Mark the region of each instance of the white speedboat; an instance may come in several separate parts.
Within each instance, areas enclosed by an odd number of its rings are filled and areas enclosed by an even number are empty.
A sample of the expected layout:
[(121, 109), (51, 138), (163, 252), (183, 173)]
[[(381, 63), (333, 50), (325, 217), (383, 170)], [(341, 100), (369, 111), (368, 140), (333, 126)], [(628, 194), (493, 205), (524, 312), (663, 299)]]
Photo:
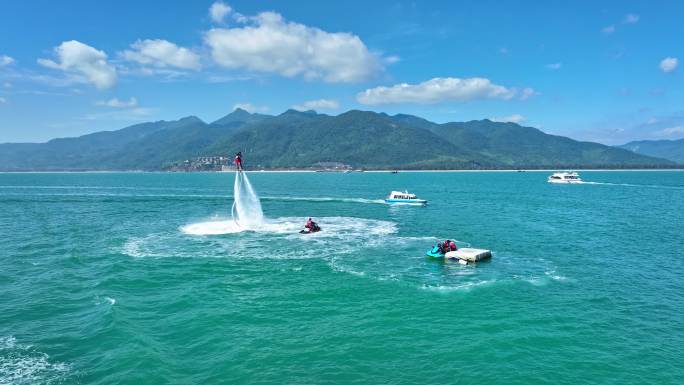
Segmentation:
[(419, 205), (423, 205), (427, 204), (427, 200), (422, 199), (418, 199), (415, 194), (408, 193), (407, 191), (402, 192), (398, 191), (392, 191), (389, 196), (384, 201), (389, 204)]
[(583, 182), (578, 173), (576, 172), (571, 172), (568, 171), (564, 172), (559, 172), (555, 173), (548, 177), (548, 183), (569, 184), (577, 184)]

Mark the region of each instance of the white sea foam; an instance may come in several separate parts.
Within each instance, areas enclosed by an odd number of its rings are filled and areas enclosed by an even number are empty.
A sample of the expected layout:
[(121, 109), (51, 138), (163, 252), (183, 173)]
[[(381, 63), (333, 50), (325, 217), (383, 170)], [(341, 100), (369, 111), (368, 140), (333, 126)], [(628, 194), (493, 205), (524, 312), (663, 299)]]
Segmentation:
[(554, 280), (559, 281), (564, 281), (568, 280), (568, 278), (564, 276), (557, 274), (555, 270), (550, 270), (552, 271), (546, 271), (545, 274), (547, 276)]
[(184, 233), (191, 235), (217, 235), (237, 233), (245, 230), (238, 225), (236, 221), (232, 220), (211, 221), (195, 223), (180, 227), (180, 230)]
[(111, 306), (115, 305), (117, 301), (116, 300), (115, 298), (104, 296), (106, 297), (102, 298), (99, 296), (97, 296), (95, 300), (95, 304), (98, 305), (102, 305), (100, 304), (106, 303)]
[(187, 225), (180, 228), (183, 233), (191, 235), (216, 235), (233, 234), (248, 231), (266, 233), (297, 233), (302, 226), (301, 218), (299, 223), (290, 222), (286, 220), (266, 220), (262, 219), (259, 223), (251, 223), (245, 227), (243, 222), (238, 222), (232, 220), (224, 220), (201, 222)]
[[(248, 227), (244, 227), (232, 220), (219, 220), (199, 222), (180, 227), (181, 232), (191, 235), (216, 235), (233, 234), (248, 231), (260, 233), (283, 234), (290, 234), (297, 237), (303, 237), (299, 233), (306, 219), (301, 217), (284, 217), (273, 219), (263, 219), (261, 223)], [(393, 222), (347, 217), (325, 217), (316, 219), (323, 231), (305, 236), (306, 239), (314, 239), (324, 237), (338, 237), (348, 235), (355, 235), (355, 236), (388, 234), (396, 232), (396, 226)]]
[(323, 231), (312, 234), (299, 234), (306, 219), (302, 217), (281, 217), (283, 218), (265, 219), (261, 225), (247, 230), (227, 219), (204, 221), (179, 227), (179, 231), (152, 233), (145, 236), (129, 238), (119, 251), (134, 258), (193, 257), (201, 258), (210, 257), (222, 258), (279, 259), (296, 259), (327, 258), (333, 255), (340, 255), (353, 253), (365, 247), (372, 247), (386, 241), (386, 237), (397, 232), (396, 225), (392, 222), (371, 219), (348, 217), (321, 217), (316, 219)]
[(483, 286), (487, 286), (493, 284), (498, 281), (494, 279), (489, 280), (471, 281), (459, 284), (451, 285), (424, 285), (419, 288), (429, 291), (440, 292), (468, 291)]
[(16, 338), (12, 336), (8, 336), (10, 337), (1, 337), (0, 340), (0, 350), (12, 349), (12, 348), (16, 347)]
[(549, 283), (548, 282), (549, 277), (544, 277), (533, 276), (529, 277), (520, 277), (518, 278), (534, 286), (544, 286)]
[(132, 257), (139, 257), (143, 256), (140, 252), (139, 247), (140, 249), (140, 245), (141, 239), (139, 238), (131, 238), (126, 241), (123, 246), (122, 249), (123, 254), (125, 254)]
[(0, 338), (0, 385), (48, 384), (63, 382), (70, 370), (70, 366), (64, 363), (52, 362), (47, 354), (38, 351), (29, 345), (19, 344), (13, 336)]
[(362, 271), (358, 271), (338, 264), (336, 262), (333, 258), (328, 265), (335, 271), (343, 273), (350, 274), (355, 276), (362, 277), (366, 275), (366, 273)]

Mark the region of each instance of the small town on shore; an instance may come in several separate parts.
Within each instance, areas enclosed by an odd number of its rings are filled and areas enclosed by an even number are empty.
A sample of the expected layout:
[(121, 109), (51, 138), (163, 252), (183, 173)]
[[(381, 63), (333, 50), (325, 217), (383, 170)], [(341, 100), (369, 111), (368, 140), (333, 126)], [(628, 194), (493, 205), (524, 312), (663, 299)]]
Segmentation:
[[(166, 171), (177, 172), (222, 172), (235, 171), (235, 166), (233, 163), (233, 159), (225, 156), (201, 156), (174, 163), (165, 168)], [(306, 169), (310, 171), (350, 172), (355, 171), (364, 171), (364, 169), (355, 169), (350, 165), (339, 162), (319, 162)], [(255, 170), (265, 170), (267, 169), (256, 164)], [(303, 170), (300, 168), (284, 168), (281, 170)]]

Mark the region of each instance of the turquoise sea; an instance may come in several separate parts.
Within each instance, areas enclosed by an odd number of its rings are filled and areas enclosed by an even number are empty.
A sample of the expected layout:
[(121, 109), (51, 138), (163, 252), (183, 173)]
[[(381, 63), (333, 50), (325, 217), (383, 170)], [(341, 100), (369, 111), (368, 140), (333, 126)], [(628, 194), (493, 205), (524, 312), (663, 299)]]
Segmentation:
[[(56, 173), (0, 174), (0, 384), (583, 384), (682, 384), (684, 378), (684, 171), (648, 172), (582, 172), (586, 185), (552, 185), (545, 182), (549, 172), (369, 173), (249, 173), (249, 177), (271, 225), (268, 231), (209, 234), (212, 226), (201, 223), (230, 219), (234, 173)], [(424, 253), (439, 237), (494, 251), (492, 261), (466, 266), (426, 259)], [(431, 202), (427, 207), (389, 207), (381, 199), (393, 189), (406, 189)], [(323, 227), (322, 233), (305, 236), (296, 232), (309, 215)]]

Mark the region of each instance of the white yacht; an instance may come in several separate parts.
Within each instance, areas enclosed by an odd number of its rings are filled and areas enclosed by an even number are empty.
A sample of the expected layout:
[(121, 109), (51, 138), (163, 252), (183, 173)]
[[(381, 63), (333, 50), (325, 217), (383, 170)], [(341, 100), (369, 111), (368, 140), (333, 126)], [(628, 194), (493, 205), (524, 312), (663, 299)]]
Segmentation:
[(407, 191), (403, 192), (397, 191), (392, 191), (389, 196), (384, 201), (389, 204), (395, 204), (418, 205), (423, 205), (427, 204), (427, 200), (422, 199), (418, 199), (415, 194), (409, 193)]
[(578, 184), (583, 182), (578, 173), (574, 172), (567, 171), (565, 172), (559, 172), (555, 173), (548, 177), (548, 183), (571, 184)]

